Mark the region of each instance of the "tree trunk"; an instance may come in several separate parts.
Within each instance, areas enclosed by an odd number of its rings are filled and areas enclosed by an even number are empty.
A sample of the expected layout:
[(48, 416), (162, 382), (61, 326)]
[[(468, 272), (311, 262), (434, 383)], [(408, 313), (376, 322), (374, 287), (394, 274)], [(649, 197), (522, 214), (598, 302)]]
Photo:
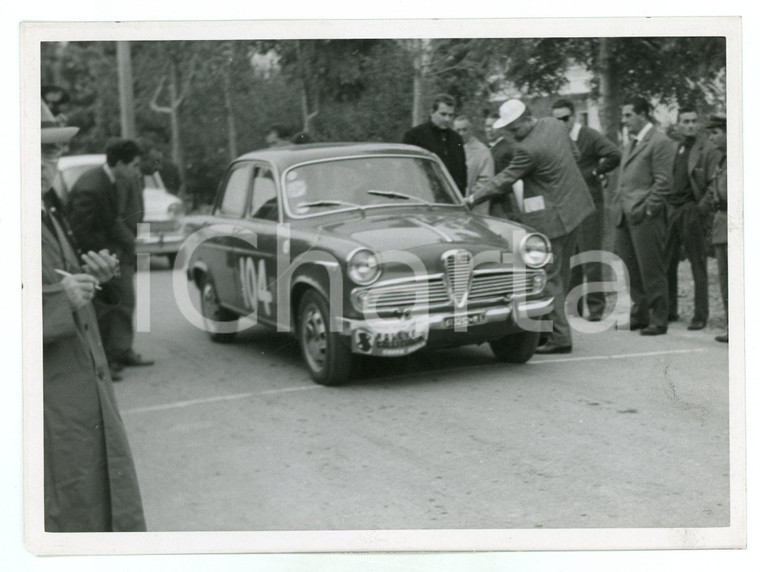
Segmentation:
[(134, 106), (134, 93), (131, 54), (130, 42), (126, 41), (117, 41), (117, 64), (119, 84), (120, 109), (121, 123), (121, 137), (128, 139), (134, 139), (136, 135), (135, 113)]
[(412, 44), (413, 66), (414, 73), (413, 78), (413, 96), (412, 119), (412, 126), (422, 123), (428, 118), (424, 107), (425, 101), (425, 76), (430, 63), (430, 41), (426, 39), (420, 39), (418, 40), (411, 40)]
[(598, 58), (599, 62), (598, 72), (600, 80), (600, 120), (605, 134), (611, 141), (620, 143), (620, 81), (615, 63), (613, 51), (615, 39), (609, 38), (600, 38)]
[(232, 89), (232, 73), (231, 62), (226, 65), (224, 72), (224, 81), (223, 86), (227, 126), (228, 152), (231, 161), (238, 156), (237, 137), (237, 132), (236, 123), (233, 106)]
[[(178, 169), (180, 179), (179, 196), (184, 202), (186, 199), (186, 184), (185, 186), (186, 175), (181, 142), (180, 113), (180, 105), (173, 104), (171, 107), (170, 119), (172, 140), (172, 159)], [(179, 88), (178, 83), (179, 82), (177, 65), (173, 60), (169, 67), (169, 93), (171, 102), (176, 102), (178, 99)]]

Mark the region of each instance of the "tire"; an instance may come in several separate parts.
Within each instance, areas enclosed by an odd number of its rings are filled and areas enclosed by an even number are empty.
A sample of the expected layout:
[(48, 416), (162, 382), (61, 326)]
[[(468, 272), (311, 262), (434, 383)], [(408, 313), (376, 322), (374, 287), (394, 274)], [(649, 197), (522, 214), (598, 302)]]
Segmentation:
[(316, 383), (327, 386), (339, 385), (345, 383), (351, 371), (353, 356), (349, 348), (341, 342), (339, 333), (329, 332), (329, 310), (327, 302), (323, 296), (314, 290), (308, 290), (302, 297), (299, 304), (297, 327), (298, 338), (303, 358), (310, 372), (311, 376)]
[(519, 364), (527, 362), (534, 355), (539, 339), (539, 332), (528, 332), (524, 331), (519, 333), (508, 335), (498, 339), (490, 341), (489, 344), (497, 360), (508, 363), (514, 363)]
[(238, 318), (234, 313), (221, 306), (212, 280), (207, 276), (202, 279), (201, 286), (201, 313), (206, 321), (206, 329), (209, 334), (211, 341), (219, 343), (231, 343), (235, 338), (235, 332), (219, 332), (213, 330), (213, 326), (207, 321), (210, 320), (234, 324)]

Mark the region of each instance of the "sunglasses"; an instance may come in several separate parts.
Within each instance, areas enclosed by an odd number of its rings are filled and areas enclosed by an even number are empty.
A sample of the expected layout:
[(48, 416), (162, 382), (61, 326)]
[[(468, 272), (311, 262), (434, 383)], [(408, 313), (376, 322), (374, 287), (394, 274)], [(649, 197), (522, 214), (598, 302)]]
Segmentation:
[(555, 115), (555, 118), (561, 121), (566, 122), (573, 116), (570, 115), (563, 115), (565, 116), (557, 117)]

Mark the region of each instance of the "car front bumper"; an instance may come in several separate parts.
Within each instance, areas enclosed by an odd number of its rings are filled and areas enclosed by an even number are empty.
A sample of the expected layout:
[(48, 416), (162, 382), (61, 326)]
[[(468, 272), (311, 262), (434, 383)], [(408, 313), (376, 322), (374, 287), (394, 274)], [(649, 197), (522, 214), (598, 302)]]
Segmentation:
[(179, 251), (186, 237), (185, 232), (171, 232), (167, 233), (152, 233), (147, 236), (141, 236), (136, 239), (136, 252), (141, 253), (159, 254), (159, 255), (175, 253)]
[(386, 357), (396, 357), (410, 354), (424, 347), (453, 346), (477, 343), (523, 331), (518, 324), (523, 319), (535, 320), (549, 313), (553, 306), (553, 297), (517, 300), (494, 307), (470, 309), (463, 313), (445, 312), (432, 312), (413, 315), (407, 317), (367, 319), (337, 318), (340, 333), (350, 340), (351, 350), (356, 354)]

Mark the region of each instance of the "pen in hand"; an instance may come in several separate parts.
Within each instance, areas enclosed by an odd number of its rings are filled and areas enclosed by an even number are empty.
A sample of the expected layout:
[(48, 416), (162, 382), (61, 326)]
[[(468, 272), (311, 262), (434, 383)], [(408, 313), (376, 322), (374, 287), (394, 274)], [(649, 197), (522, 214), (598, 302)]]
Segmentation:
[[(62, 276), (71, 276), (71, 273), (68, 272), (60, 269), (55, 269), (55, 272)], [(96, 290), (102, 290), (102, 289), (99, 284), (96, 284), (95, 287)]]

